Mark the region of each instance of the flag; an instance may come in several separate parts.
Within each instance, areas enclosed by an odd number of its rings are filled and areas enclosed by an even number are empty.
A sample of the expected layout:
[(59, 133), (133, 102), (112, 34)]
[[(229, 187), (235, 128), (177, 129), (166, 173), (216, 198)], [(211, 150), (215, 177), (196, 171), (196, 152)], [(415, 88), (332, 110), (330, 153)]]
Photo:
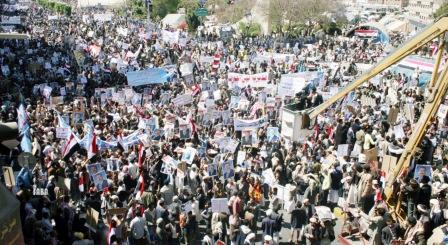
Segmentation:
[(59, 113), (58, 114), (58, 127), (63, 128), (70, 128), (70, 125), (67, 124)]
[(79, 183), (78, 187), (79, 185), (79, 190), (80, 192), (84, 192), (84, 177), (83, 173), (80, 173), (79, 178)]
[(139, 145), (138, 160), (138, 164), (141, 169), (143, 162), (144, 147), (145, 148), (141, 142)]
[(70, 152), (77, 143), (78, 143), (74, 134), (72, 132), (66, 141), (61, 153), (64, 159)]
[(28, 131), (28, 129), (23, 135), (20, 145), (23, 152), (27, 152), (31, 153), (32, 151), (32, 145), (31, 140)]
[(438, 46), (437, 42), (433, 42), (431, 46), (432, 52), (432, 56), (435, 56), (437, 54), (438, 50)]
[(19, 107), (18, 111), (17, 109), (18, 124), (18, 128), (20, 133), (24, 133), (28, 127), (28, 117), (27, 115), (23, 104), (22, 103)]
[(191, 111), (190, 111), (186, 118), (186, 120), (190, 125), (192, 135), (197, 132), (197, 127), (194, 119), (193, 119)]
[(98, 151), (98, 148), (96, 140), (97, 138), (96, 139), (96, 134), (93, 134), (93, 135), (90, 142), (89, 141), (88, 155), (88, 159), (90, 159), (94, 156), (95, 156)]
[(135, 189), (138, 190), (136, 195), (136, 199), (138, 200), (140, 199), (142, 194), (143, 194), (145, 188), (144, 185), (144, 180), (143, 173), (140, 173), (140, 174), (137, 185), (138, 186), (140, 187)]
[(193, 84), (192, 90), (193, 90), (191, 95), (194, 97), (195, 96), (201, 92), (201, 89), (199, 84), (195, 84), (194, 86)]

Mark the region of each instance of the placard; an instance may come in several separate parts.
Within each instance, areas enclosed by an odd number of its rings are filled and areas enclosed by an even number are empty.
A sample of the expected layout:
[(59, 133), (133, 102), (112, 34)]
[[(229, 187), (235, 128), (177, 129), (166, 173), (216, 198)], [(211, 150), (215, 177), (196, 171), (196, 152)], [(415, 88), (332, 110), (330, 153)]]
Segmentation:
[(191, 147), (187, 147), (184, 151), (181, 160), (188, 163), (188, 164), (192, 164), (192, 163), (197, 152), (196, 149), (195, 149)]
[(94, 231), (95, 232), (96, 232), (96, 228), (98, 224), (99, 218), (99, 212), (92, 208), (88, 208), (86, 214), (87, 212), (86, 218), (86, 222), (85, 226)]
[(57, 127), (56, 130), (56, 138), (61, 139), (67, 139), (69, 137), (70, 133), (70, 129), (68, 128)]
[(399, 109), (395, 107), (391, 107), (389, 110), (388, 118), (388, 122), (391, 124), (395, 124), (396, 121), (398, 116), (399, 110)]
[(243, 165), (241, 164), (245, 161), (246, 157), (246, 154), (248, 154), (244, 151), (238, 151), (237, 160), (237, 165)]
[(218, 165), (213, 163), (209, 163), (211, 164), (208, 164), (207, 168), (208, 176), (213, 177), (218, 175)]
[(395, 138), (400, 139), (405, 138), (405, 134), (402, 126), (400, 125), (396, 125), (395, 127), (394, 125), (394, 130)]
[(108, 186), (107, 176), (105, 171), (101, 171), (96, 174), (92, 176), (95, 186), (96, 187), (98, 191), (102, 191), (110, 186)]
[(2, 169), (5, 181), (6, 186), (12, 187), (16, 185), (15, 180), (14, 173), (12, 167), (3, 166)]
[(235, 173), (233, 163), (234, 162), (230, 160), (226, 160), (228, 161), (223, 162), (221, 166), (222, 172), (221, 170), (222, 175), (226, 180), (234, 177)]
[(349, 145), (347, 144), (340, 144), (339, 146), (338, 144), (337, 154), (339, 157), (348, 156), (349, 154)]
[(394, 170), (397, 163), (397, 157), (392, 156), (388, 155), (384, 155), (386, 156), (383, 156), (382, 167), (381, 165), (381, 170), (387, 174), (391, 173)]
[(211, 204), (212, 212), (215, 213), (225, 213), (229, 214), (230, 212), (228, 208), (228, 199), (226, 198), (212, 198), (211, 200)]
[(280, 139), (280, 135), (279, 128), (277, 127), (268, 127), (267, 130), (267, 141), (270, 142), (278, 142)]
[(193, 100), (191, 94), (182, 94), (184, 95), (180, 95), (173, 99), (172, 101), (175, 106), (180, 106), (189, 104), (193, 102)]
[(275, 176), (271, 168), (265, 170), (262, 172), (263, 180), (264, 178), (264, 183), (269, 184), (267, 185), (271, 185), (275, 183)]

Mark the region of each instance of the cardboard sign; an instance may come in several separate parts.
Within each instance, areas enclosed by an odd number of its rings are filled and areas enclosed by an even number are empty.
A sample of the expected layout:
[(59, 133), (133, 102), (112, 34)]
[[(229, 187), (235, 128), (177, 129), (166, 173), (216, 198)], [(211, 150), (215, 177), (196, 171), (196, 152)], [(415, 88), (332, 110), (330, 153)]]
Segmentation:
[(180, 106), (189, 104), (193, 102), (192, 96), (189, 94), (182, 94), (184, 95), (180, 95), (173, 99), (172, 101), (175, 106)]
[(272, 185), (275, 181), (275, 176), (271, 168), (268, 169), (263, 171), (262, 174), (264, 180), (264, 184), (265, 183), (269, 185)]
[(65, 128), (57, 127), (56, 130), (56, 137), (59, 139), (66, 139), (68, 138), (70, 134), (70, 130), (69, 128)]
[(388, 117), (388, 121), (390, 124), (394, 124), (396, 121), (398, 116), (399, 110), (399, 109), (395, 107), (391, 107), (393, 108), (390, 108)]
[(117, 215), (125, 215), (127, 213), (128, 209), (126, 208), (111, 208), (113, 209), (108, 209), (106, 210), (107, 214), (112, 215), (110, 216)]
[(16, 185), (15, 181), (14, 174), (12, 167), (3, 166), (2, 168), (5, 181), (6, 186), (10, 186), (11, 187)]
[(377, 161), (377, 154), (378, 156), (377, 149), (375, 148), (371, 148), (373, 149), (366, 150), (364, 154), (365, 154), (366, 158), (366, 162), (369, 163), (371, 161)]
[(211, 204), (212, 212), (215, 213), (225, 213), (229, 214), (230, 212), (228, 208), (228, 199), (226, 198), (212, 198), (211, 200)]
[(388, 155), (385, 155), (383, 158), (381, 169), (381, 170), (387, 174), (388, 174), (392, 171), (393, 171), (397, 163), (397, 159), (398, 160), (396, 157)]
[(87, 211), (86, 223), (85, 226), (92, 230), (96, 232), (96, 228), (98, 224), (99, 218), (99, 212), (92, 208), (88, 208)]

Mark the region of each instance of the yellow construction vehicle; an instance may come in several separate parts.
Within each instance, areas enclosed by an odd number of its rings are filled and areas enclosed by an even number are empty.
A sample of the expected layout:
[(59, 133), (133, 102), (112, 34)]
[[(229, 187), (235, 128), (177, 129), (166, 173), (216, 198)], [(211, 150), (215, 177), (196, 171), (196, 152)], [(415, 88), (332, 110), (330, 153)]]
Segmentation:
[(310, 109), (302, 113), (302, 129), (309, 126), (304, 124), (315, 118), (321, 113), (338, 100), (343, 98), (349, 93), (360, 86), (367, 81), (414, 52), (434, 39), (439, 37), (439, 43), (438, 52), (434, 69), (431, 80), (428, 84), (430, 94), (429, 98), (426, 102), (425, 106), (409, 140), (393, 172), (387, 176), (385, 192), (387, 198), (387, 202), (395, 217), (402, 221), (405, 217), (401, 208), (400, 198), (395, 198), (399, 195), (393, 195), (397, 193), (393, 186), (402, 171), (407, 170), (411, 160), (416, 152), (417, 148), (425, 133), (427, 127), (436, 113), (448, 89), (448, 61), (444, 66), (439, 75), (439, 68), (441, 61), (444, 48), (447, 44), (446, 34), (448, 30), (448, 17), (442, 17), (436, 22), (428, 27), (395, 50), (381, 61), (374, 67), (362, 75), (343, 89), (320, 105)]

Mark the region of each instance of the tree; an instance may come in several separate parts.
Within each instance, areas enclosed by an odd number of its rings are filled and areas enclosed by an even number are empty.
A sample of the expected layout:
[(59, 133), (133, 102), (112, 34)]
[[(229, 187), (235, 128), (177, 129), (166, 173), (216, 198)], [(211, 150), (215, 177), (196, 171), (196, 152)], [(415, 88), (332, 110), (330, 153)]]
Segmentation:
[(241, 20), (246, 14), (251, 12), (250, 11), (255, 4), (255, 0), (248, 0), (240, 1), (234, 4), (229, 4), (227, 0), (208, 0), (206, 3), (206, 7), (211, 10), (211, 11), (216, 17), (220, 23), (235, 23)]
[(185, 10), (186, 15), (186, 19), (188, 26), (189, 30), (192, 31), (196, 30), (198, 26), (199, 26), (201, 22), (199, 18), (195, 14), (195, 10), (199, 8), (199, 1), (197, 0), (180, 0), (179, 7), (180, 8), (184, 8)]
[(155, 19), (160, 19), (164, 18), (167, 14), (171, 13), (175, 13), (177, 11), (179, 4), (179, 0), (153, 0), (152, 3), (152, 10), (151, 17)]
[(440, 9), (437, 9), (433, 15), (435, 19), (437, 19), (448, 13), (448, 2), (446, 3), (445, 3), (438, 8)]

